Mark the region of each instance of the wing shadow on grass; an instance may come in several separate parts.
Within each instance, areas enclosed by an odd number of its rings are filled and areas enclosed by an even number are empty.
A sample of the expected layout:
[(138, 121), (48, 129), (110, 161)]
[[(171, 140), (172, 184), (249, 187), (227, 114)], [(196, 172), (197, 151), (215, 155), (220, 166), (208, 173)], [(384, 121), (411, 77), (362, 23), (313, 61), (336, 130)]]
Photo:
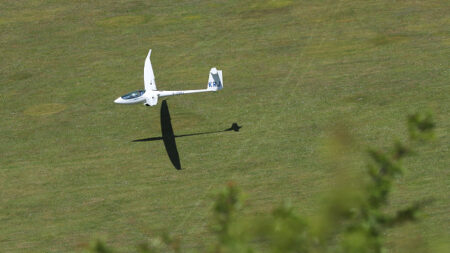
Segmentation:
[(178, 150), (176, 144), (175, 138), (208, 134), (220, 133), (230, 131), (238, 131), (243, 126), (239, 126), (237, 123), (233, 123), (231, 127), (225, 130), (205, 132), (196, 133), (180, 135), (174, 135), (173, 129), (172, 127), (170, 115), (168, 107), (166, 100), (163, 100), (161, 108), (161, 123), (162, 137), (153, 137), (142, 139), (133, 140), (132, 142), (143, 142), (163, 140), (165, 148), (170, 160), (173, 165), (177, 170), (182, 170)]

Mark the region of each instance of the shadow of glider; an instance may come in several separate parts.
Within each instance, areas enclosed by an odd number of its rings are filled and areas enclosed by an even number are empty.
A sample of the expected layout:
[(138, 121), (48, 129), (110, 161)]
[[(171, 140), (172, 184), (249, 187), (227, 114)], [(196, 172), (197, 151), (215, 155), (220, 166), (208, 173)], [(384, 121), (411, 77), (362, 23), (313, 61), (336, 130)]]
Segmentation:
[(160, 117), (161, 121), (161, 125), (162, 137), (154, 137), (142, 139), (133, 140), (133, 142), (143, 142), (152, 141), (163, 140), (165, 148), (170, 160), (173, 165), (177, 170), (181, 170), (181, 167), (179, 155), (176, 144), (175, 138), (182, 137), (209, 134), (224, 132), (229, 131), (238, 131), (243, 126), (239, 126), (237, 123), (233, 123), (231, 127), (225, 130), (206, 132), (189, 134), (179, 135), (174, 135), (173, 129), (172, 127), (170, 115), (168, 107), (166, 100), (163, 100), (161, 108), (161, 113)]

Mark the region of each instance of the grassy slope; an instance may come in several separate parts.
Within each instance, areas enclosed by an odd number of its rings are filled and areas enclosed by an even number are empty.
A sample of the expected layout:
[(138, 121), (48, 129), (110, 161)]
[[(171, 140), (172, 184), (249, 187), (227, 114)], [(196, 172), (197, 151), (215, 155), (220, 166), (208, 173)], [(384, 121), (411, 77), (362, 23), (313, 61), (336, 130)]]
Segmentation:
[[(322, 144), (337, 123), (351, 130), (356, 146), (362, 149), (370, 144), (385, 147), (396, 138), (405, 139), (405, 115), (427, 107), (437, 114), (439, 140), (430, 147), (424, 147), (422, 156), (408, 161), (409, 171), (396, 188), (393, 205), (403, 206), (412, 201), (433, 196), (437, 200), (426, 209), (427, 220), (389, 233), (401, 243), (391, 243), (392, 250), (417, 238), (429, 241), (448, 237), (449, 183), (448, 165), (449, 121), (449, 22), (446, 1), (262, 1), (166, 1), (115, 1), (107, 4), (100, 1), (37, 1), (1, 1), (0, 6), (0, 135), (0, 249), (5, 252), (22, 251), (79, 251), (94, 237), (104, 237), (115, 247), (126, 251), (165, 227), (182, 238), (187, 247), (198, 247), (207, 233), (211, 192), (231, 180), (236, 182), (249, 194), (249, 211), (266, 211), (283, 199), (291, 199), (306, 214), (317, 209), (317, 195), (334, 182), (335, 166), (326, 161), (327, 151)], [(142, 87), (143, 60), (149, 47), (154, 49), (152, 59), (158, 87), (162, 89), (188, 89), (206, 86), (208, 69), (213, 65), (223, 69), (225, 89), (219, 93), (170, 98), (169, 102), (175, 133), (180, 134), (220, 130), (235, 122), (244, 126), (241, 132), (204, 135), (176, 139), (184, 171), (175, 171), (170, 164), (161, 142), (131, 143), (134, 139), (159, 136), (159, 108), (115, 106), (111, 102), (119, 95)], [(358, 171), (362, 155), (355, 155), (352, 163)]]

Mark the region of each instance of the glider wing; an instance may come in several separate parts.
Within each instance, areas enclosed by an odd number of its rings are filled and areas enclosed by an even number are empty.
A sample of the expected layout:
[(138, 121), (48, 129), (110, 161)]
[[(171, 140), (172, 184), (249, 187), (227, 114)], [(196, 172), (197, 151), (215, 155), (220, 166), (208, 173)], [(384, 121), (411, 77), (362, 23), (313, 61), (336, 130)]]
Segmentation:
[(150, 49), (146, 59), (145, 61), (144, 70), (144, 82), (145, 90), (157, 90), (156, 86), (155, 79), (151, 63), (150, 58), (151, 53), (151, 49)]

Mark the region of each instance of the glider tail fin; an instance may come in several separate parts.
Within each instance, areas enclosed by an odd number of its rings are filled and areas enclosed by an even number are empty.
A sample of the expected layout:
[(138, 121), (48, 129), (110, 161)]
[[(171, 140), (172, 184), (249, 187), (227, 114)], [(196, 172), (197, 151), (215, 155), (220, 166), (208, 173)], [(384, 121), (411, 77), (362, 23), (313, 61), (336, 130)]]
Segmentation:
[(223, 88), (223, 83), (222, 70), (218, 70), (214, 67), (210, 70), (208, 83), (207, 90), (215, 91), (220, 90)]

